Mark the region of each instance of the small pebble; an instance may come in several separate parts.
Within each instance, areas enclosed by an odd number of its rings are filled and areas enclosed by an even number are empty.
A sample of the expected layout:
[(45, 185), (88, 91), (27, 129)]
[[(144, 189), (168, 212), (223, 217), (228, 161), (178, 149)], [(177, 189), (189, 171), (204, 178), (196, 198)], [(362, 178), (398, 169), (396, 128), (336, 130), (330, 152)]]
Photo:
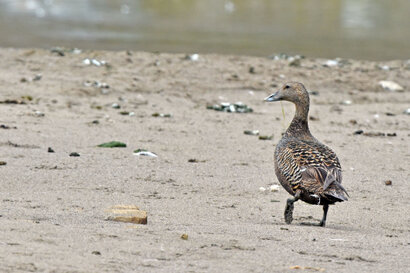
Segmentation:
[(0, 161), (0, 166), (8, 165), (6, 164), (8, 163), (4, 161)]
[(244, 133), (246, 135), (256, 135), (254, 136), (259, 135), (259, 130), (245, 130)]
[(71, 157), (79, 157), (80, 155), (80, 154), (76, 152), (73, 152), (68, 155)]
[(182, 234), (181, 237), (181, 239), (186, 240), (188, 240), (188, 234)]
[(385, 183), (385, 185), (390, 186), (392, 185), (392, 181), (390, 180), (386, 180)]
[(259, 140), (272, 140), (273, 138), (273, 136), (269, 136), (263, 135), (261, 136), (259, 136)]
[(340, 103), (343, 105), (351, 105), (352, 103), (352, 101), (350, 100), (345, 100)]
[(356, 135), (360, 135), (364, 133), (364, 131), (360, 129), (360, 130), (355, 131), (353, 134)]
[(99, 251), (92, 251), (92, 254), (95, 255), (101, 255), (101, 252)]
[(48, 153), (54, 153), (55, 151), (50, 147), (48, 147)]
[(43, 112), (39, 111), (35, 111), (35, 114), (34, 112), (35, 116), (40, 117), (44, 117), (45, 115)]
[(41, 74), (37, 74), (33, 77), (32, 81), (38, 81), (42, 79), (42, 75)]
[(266, 188), (265, 187), (261, 187), (260, 186), (259, 191), (264, 192), (266, 191)]
[(121, 108), (119, 104), (115, 103), (114, 103), (110, 106), (115, 109), (120, 109)]
[(271, 185), (269, 189), (270, 189), (271, 192), (278, 192), (280, 188), (280, 186), (278, 185)]
[(410, 108), (406, 109), (403, 113), (407, 115), (410, 115)]

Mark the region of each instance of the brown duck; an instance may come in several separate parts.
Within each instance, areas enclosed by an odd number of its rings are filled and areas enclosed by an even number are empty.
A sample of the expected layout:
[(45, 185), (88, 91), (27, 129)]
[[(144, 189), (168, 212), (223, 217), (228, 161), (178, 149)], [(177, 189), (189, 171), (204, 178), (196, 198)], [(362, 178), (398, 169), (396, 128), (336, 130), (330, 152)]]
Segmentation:
[(274, 157), (275, 169), (276, 175), (281, 184), (292, 197), (288, 199), (284, 213), (286, 223), (290, 224), (293, 219), (293, 203), (299, 200), (309, 203), (323, 206), (323, 217), (319, 225), (325, 226), (328, 209), (330, 204), (337, 202), (347, 201), (348, 194), (341, 184), (342, 180), (341, 166), (336, 155), (331, 149), (320, 142), (311, 134), (308, 125), (309, 95), (302, 83), (291, 82), (282, 86), (280, 90), (266, 98), (265, 101), (271, 102), (284, 100), (294, 103), (296, 107), (295, 115), (289, 127), (286, 131), (276, 147)]

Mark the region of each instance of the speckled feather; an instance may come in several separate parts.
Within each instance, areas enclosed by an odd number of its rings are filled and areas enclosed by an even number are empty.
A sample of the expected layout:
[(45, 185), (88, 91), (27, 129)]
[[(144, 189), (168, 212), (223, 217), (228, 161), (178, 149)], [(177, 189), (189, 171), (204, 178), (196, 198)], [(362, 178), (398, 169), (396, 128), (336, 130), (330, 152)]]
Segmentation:
[(345, 190), (341, 185), (342, 177), (340, 164), (336, 155), (332, 150), (315, 139), (309, 140), (300, 139), (292, 137), (284, 137), (277, 146), (275, 153), (275, 164), (279, 173), (278, 177), (282, 178), (281, 184), (288, 184), (289, 188), (284, 185), (284, 187), (291, 190), (290, 194), (294, 194), (297, 188), (303, 191), (309, 200), (303, 200), (312, 203), (321, 203), (325, 202), (332, 203), (347, 200), (344, 194)]

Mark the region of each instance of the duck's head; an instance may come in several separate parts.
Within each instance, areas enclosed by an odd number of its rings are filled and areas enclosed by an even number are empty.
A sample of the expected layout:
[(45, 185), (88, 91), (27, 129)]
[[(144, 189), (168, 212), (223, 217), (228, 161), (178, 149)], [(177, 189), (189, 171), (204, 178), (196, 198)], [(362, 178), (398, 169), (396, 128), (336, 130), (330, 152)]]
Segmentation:
[(285, 84), (275, 93), (274, 93), (266, 98), (265, 97), (265, 101), (269, 102), (280, 101), (282, 100), (292, 102), (298, 105), (298, 104), (309, 105), (309, 97), (308, 93), (306, 89), (302, 83), (294, 82), (290, 82)]

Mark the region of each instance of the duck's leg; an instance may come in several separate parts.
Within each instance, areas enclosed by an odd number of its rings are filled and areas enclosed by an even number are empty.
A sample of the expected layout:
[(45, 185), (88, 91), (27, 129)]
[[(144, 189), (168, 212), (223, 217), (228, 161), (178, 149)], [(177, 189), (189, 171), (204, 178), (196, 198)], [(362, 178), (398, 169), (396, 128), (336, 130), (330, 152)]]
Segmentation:
[(300, 197), (300, 190), (297, 190), (295, 196), (288, 199), (287, 198), (287, 203), (285, 209), (284, 215), (285, 221), (288, 225), (289, 224), (293, 221), (293, 216), (294, 202), (298, 201)]
[(320, 226), (324, 227), (326, 223), (327, 214), (329, 206), (328, 204), (324, 204), (323, 207), (323, 216), (321, 221), (319, 225)]

